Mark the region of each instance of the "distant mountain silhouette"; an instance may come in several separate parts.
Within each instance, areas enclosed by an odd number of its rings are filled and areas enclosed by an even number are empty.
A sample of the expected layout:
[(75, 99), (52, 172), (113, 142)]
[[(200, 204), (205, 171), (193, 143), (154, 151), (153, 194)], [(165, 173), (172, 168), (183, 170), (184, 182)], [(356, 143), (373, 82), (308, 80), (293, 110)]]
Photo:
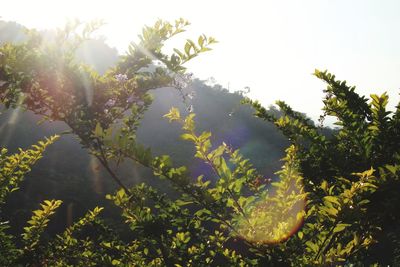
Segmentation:
[(0, 44), (3, 44), (7, 42), (18, 43), (23, 41), (26, 39), (26, 35), (24, 32), (24, 27), (21, 25), (15, 22), (8, 22), (0, 20)]

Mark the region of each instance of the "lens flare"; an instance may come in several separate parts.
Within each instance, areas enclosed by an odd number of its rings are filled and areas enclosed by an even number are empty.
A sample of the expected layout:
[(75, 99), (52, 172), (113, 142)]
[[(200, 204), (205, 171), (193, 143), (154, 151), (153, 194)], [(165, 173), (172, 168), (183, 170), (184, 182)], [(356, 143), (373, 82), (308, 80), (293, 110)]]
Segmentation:
[(103, 184), (102, 180), (100, 176), (100, 168), (99, 164), (97, 160), (94, 156), (91, 156), (90, 159), (89, 168), (92, 175), (91, 178), (94, 190), (97, 194), (102, 194), (103, 192)]
[(21, 112), (20, 108), (15, 108), (17, 109), (13, 109), (7, 120), (3, 122), (0, 126), (0, 134), (2, 135), (0, 144), (3, 146), (7, 146), (16, 129), (17, 125), (17, 123), (19, 120)]
[(67, 215), (66, 218), (67, 216), (66, 224), (67, 222), (67, 227), (71, 226), (73, 223), (73, 208), (74, 204), (73, 203), (69, 203), (67, 207)]
[(242, 239), (255, 243), (269, 244), (280, 243), (285, 241), (298, 231), (302, 224), (305, 213), (306, 200), (302, 184), (300, 177), (287, 177), (279, 182), (273, 184), (274, 192), (265, 195), (247, 207), (245, 215), (236, 217), (236, 229)]

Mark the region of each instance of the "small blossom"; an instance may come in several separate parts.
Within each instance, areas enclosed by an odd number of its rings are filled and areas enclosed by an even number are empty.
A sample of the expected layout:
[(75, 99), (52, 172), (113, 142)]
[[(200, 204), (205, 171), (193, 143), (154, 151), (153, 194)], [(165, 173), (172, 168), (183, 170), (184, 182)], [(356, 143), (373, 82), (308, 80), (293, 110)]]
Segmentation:
[(192, 80), (193, 74), (194, 73), (185, 73), (184, 75), (187, 81), (188, 80)]
[(128, 80), (128, 78), (126, 74), (118, 74), (114, 76), (117, 81), (120, 82), (124, 82)]
[(187, 107), (187, 111), (190, 113), (194, 111), (193, 105), (189, 105), (191, 106)]
[(157, 60), (153, 60), (152, 63), (153, 65), (162, 67), (166, 67), (165, 63), (161, 62), (163, 61)]
[(193, 91), (188, 94), (187, 95), (188, 98), (192, 100), (195, 96), (195, 92)]
[(193, 73), (188, 73), (186, 74), (177, 74), (174, 78), (174, 86), (178, 89), (182, 89), (186, 88), (191, 84), (192, 80)]
[(133, 93), (132, 95), (130, 95), (126, 101), (128, 103), (132, 103), (138, 99)]
[(111, 107), (115, 105), (116, 101), (113, 99), (109, 99), (105, 104), (106, 107)]

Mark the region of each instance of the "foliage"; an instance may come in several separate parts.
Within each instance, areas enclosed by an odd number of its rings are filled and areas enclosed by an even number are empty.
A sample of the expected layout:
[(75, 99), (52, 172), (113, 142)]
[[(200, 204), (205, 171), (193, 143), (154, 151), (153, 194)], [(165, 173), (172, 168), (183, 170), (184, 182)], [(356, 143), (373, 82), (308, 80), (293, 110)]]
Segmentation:
[[(63, 234), (58, 236), (54, 240), (50, 240), (43, 235), (51, 217), (62, 202), (58, 200), (44, 200), (39, 209), (34, 211), (30, 220), (28, 221), (20, 240), (18, 238), (7, 233), (9, 226), (7, 221), (2, 221), (0, 225), (0, 266), (95, 266), (99, 263), (98, 259), (89, 257), (97, 248), (92, 244), (99, 239), (106, 241), (102, 236), (90, 239), (81, 235), (79, 238), (75, 236), (89, 225), (94, 226), (97, 224), (101, 226), (103, 223), (96, 218), (102, 209), (98, 208), (88, 212), (86, 216), (71, 226), (67, 228)], [(32, 165), (40, 159), (45, 149), (56, 140), (59, 136), (54, 136), (44, 141), (39, 141), (37, 145), (33, 145), (31, 149), (25, 150), (20, 149), (18, 153), (7, 155), (7, 150), (3, 147), (0, 161), (1, 177), (0, 189), (2, 193), (1, 198), (1, 204), (5, 203), (7, 195), (16, 190), (26, 174), (31, 169)], [(0, 219), (3, 219), (1, 212)], [(103, 258), (100, 262), (104, 262)]]
[[(203, 35), (198, 38), (197, 44), (188, 39), (182, 51), (175, 49), (171, 56), (162, 53), (163, 42), (182, 31), (188, 23), (181, 19), (172, 24), (160, 20), (152, 27), (145, 27), (138, 44), (133, 44), (115, 66), (102, 75), (74, 59), (74, 52), (98, 25), (90, 24), (77, 34), (78, 25), (69, 25), (54, 36), (53, 42), (45, 42), (44, 37), (35, 31), (30, 31), (27, 41), (21, 44), (6, 44), (0, 47), (0, 99), (6, 108), (21, 106), (42, 116), (46, 119), (65, 122), (79, 139), (83, 147), (96, 157), (120, 188), (116, 193), (107, 196), (121, 211), (121, 216), (131, 231), (129, 236), (121, 236), (99, 217), (102, 208), (96, 207), (57, 236), (46, 236), (44, 231), (51, 217), (62, 202), (48, 199), (35, 211), (24, 230), (20, 246), (1, 224), (0, 231), (4, 250), (11, 251), (1, 258), (5, 265), (48, 266), (293, 266), (361, 265), (366, 262), (371, 246), (379, 237), (383, 215), (374, 205), (383, 203), (379, 196), (388, 192), (388, 186), (397, 183), (398, 171), (398, 110), (391, 118), (385, 108), (388, 96), (374, 97), (371, 106), (351, 89), (327, 73), (316, 72), (317, 76), (329, 83), (325, 101), (325, 114), (338, 116), (341, 128), (330, 137), (325, 136), (311, 121), (282, 102), (277, 102), (284, 114), (279, 118), (270, 114), (256, 102), (249, 101), (257, 110), (257, 115), (276, 124), (294, 143), (287, 149), (282, 168), (274, 179), (261, 176), (249, 161), (239, 151), (226, 144), (213, 145), (211, 131), (196, 131), (196, 115), (190, 111), (186, 117), (174, 107), (164, 116), (171, 122), (178, 122), (183, 132), (181, 138), (191, 143), (194, 148), (194, 157), (210, 168), (195, 178), (185, 166), (175, 167), (169, 155), (153, 156), (150, 150), (137, 142), (136, 131), (143, 113), (152, 102), (148, 90), (160, 87), (173, 86), (180, 90), (190, 81), (190, 75), (185, 74), (183, 64), (205, 51), (216, 41)], [(54, 142), (53, 138), (35, 148), (30, 152), (19, 151), (29, 156), (7, 156), (2, 152), (1, 170), (10, 178), (2, 178), (6, 183), (0, 188), (4, 195), (13, 190), (50, 142)], [(175, 195), (166, 195), (145, 182), (129, 188), (119, 174), (117, 168), (122, 161), (132, 162), (146, 167), (175, 190)], [(395, 198), (395, 194), (388, 194), (385, 200)], [(395, 230), (391, 235), (397, 238)]]
[(172, 24), (158, 20), (153, 27), (145, 27), (138, 44), (133, 43), (129, 46), (127, 54), (121, 57), (116, 66), (107, 71), (104, 75), (100, 75), (88, 66), (77, 61), (74, 56), (75, 51), (83, 41), (90, 40), (91, 33), (97, 28), (98, 24), (87, 24), (78, 35), (79, 24), (75, 23), (68, 24), (64, 31), (58, 31), (51, 42), (39, 33), (33, 30), (29, 31), (29, 37), (27, 41), (17, 45), (7, 43), (0, 48), (0, 98), (6, 107), (13, 107), (21, 105), (37, 114), (43, 115), (45, 119), (65, 122), (80, 139), (83, 146), (87, 148), (104, 163), (107, 157), (107, 151), (100, 152), (100, 147), (105, 148), (99, 139), (92, 135), (98, 125), (107, 129), (113, 124), (119, 124), (119, 128), (121, 139), (135, 139), (137, 126), (142, 115), (152, 101), (148, 91), (156, 88), (172, 86), (182, 86), (183, 73), (184, 69), (183, 64), (199, 54), (209, 50), (209, 45), (216, 42), (212, 37), (200, 36), (198, 45), (189, 39), (184, 46), (184, 52), (177, 50), (171, 56), (163, 54), (162, 49), (165, 41), (184, 30), (189, 23), (181, 19)]
[(369, 263), (376, 261), (385, 264), (397, 264), (399, 256), (396, 248), (399, 240), (398, 217), (397, 206), (400, 200), (398, 195), (399, 183), (400, 120), (399, 105), (392, 111), (387, 110), (388, 97), (386, 93), (379, 95), (372, 94), (370, 100), (357, 94), (354, 87), (348, 86), (345, 81), (337, 81), (334, 75), (316, 70), (314, 75), (328, 84), (325, 94), (323, 112), (320, 120), (321, 124), (326, 116), (334, 116), (337, 120), (335, 124), (339, 127), (329, 136), (323, 134), (321, 127), (317, 126), (303, 114), (292, 110), (286, 103), (278, 100), (277, 104), (284, 115), (278, 117), (270, 113), (256, 101), (247, 100), (256, 110), (256, 116), (273, 123), (298, 147), (296, 155), (300, 162), (300, 168), (306, 180), (305, 185), (313, 201), (325, 200), (319, 187), (323, 184), (326, 189), (326, 181), (336, 187), (345, 185), (342, 177), (347, 177), (353, 183), (357, 183), (360, 177), (359, 173), (372, 168), (376, 177), (372, 194), (369, 194), (364, 201), (365, 217), (359, 217), (351, 224), (360, 223), (367, 227), (383, 228), (380, 233), (375, 234), (378, 243), (370, 248), (365, 256)]
[(42, 157), (42, 155), (47, 146), (54, 142), (58, 137), (54, 136), (44, 141), (39, 141), (38, 145), (33, 145), (32, 148), (25, 151), (20, 148), (19, 152), (11, 155), (7, 155), (8, 150), (6, 148), (2, 148), (0, 152), (0, 195), (0, 204), (3, 204), (7, 195), (11, 192), (18, 189), (18, 185), (21, 181), (26, 173), (27, 173), (31, 170), (31, 166)]
[[(32, 165), (42, 157), (43, 151), (59, 137), (54, 136), (44, 141), (40, 141), (37, 145), (33, 145), (31, 149), (25, 150), (20, 149), (17, 153), (9, 155), (8, 156), (7, 149), (3, 148), (1, 149), (0, 160), (0, 204), (4, 204), (9, 193), (17, 190), (20, 183), (24, 177), (31, 169)], [(26, 247), (22, 251), (17, 249), (14, 239), (11, 235), (7, 234), (7, 230), (9, 226), (7, 221), (3, 221), (2, 215), (0, 206), (0, 250), (2, 257), (0, 257), (0, 264), (3, 266), (11, 266), (14, 259), (25, 253), (34, 249), (38, 242), (40, 234), (44, 229), (48, 221), (47, 217), (51, 215), (53, 211), (60, 203), (56, 202), (45, 202), (42, 206), (44, 210), (36, 210), (32, 219), (28, 222), (31, 226), (26, 228), (26, 231), (23, 238), (26, 243)]]

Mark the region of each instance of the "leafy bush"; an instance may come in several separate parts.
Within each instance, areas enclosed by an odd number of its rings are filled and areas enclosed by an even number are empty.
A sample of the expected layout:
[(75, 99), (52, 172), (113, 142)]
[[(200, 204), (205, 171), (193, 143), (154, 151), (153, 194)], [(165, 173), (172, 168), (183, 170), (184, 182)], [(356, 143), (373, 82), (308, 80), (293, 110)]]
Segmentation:
[[(44, 119), (65, 122), (79, 139), (83, 147), (96, 157), (120, 188), (116, 193), (106, 197), (121, 209), (121, 215), (131, 232), (129, 237), (120, 236), (98, 216), (103, 208), (97, 207), (55, 237), (42, 235), (50, 217), (61, 204), (59, 200), (47, 200), (34, 212), (20, 240), (8, 234), (5, 223), (0, 226), (2, 256), (0, 260), (7, 266), (180, 266), (316, 266), (362, 264), (368, 261), (374, 243), (382, 232), (388, 230), (380, 224), (386, 217), (376, 206), (396, 197), (390, 186), (397, 183), (398, 173), (398, 111), (391, 118), (385, 108), (387, 96), (373, 96), (374, 102), (370, 105), (343, 83), (335, 81), (333, 75), (316, 71), (317, 76), (329, 82), (325, 102), (325, 114), (338, 116), (341, 128), (330, 137), (323, 135), (320, 129), (302, 114), (294, 111), (283, 102), (279, 102), (283, 115), (280, 119), (269, 113), (256, 102), (248, 101), (256, 108), (258, 116), (275, 123), (292, 141), (277, 180), (266, 178), (255, 170), (249, 160), (225, 143), (213, 146), (210, 132), (197, 133), (194, 115), (189, 105), (187, 117), (174, 107), (164, 116), (182, 127), (182, 139), (191, 142), (195, 149), (195, 156), (212, 170), (193, 178), (185, 166), (175, 166), (168, 155), (153, 156), (150, 150), (136, 142), (136, 131), (144, 112), (151, 102), (149, 90), (170, 85), (181, 91), (191, 79), (182, 65), (208, 49), (215, 39), (201, 35), (195, 44), (191, 39), (186, 42), (182, 51), (175, 49), (172, 55), (162, 53), (163, 42), (182, 31), (188, 23), (181, 19), (172, 24), (159, 21), (152, 27), (146, 27), (140, 37), (140, 43), (130, 45), (127, 55), (121, 57), (116, 66), (101, 75), (72, 57), (82, 41), (88, 39), (96, 25), (92, 24), (84, 28), (81, 34), (76, 33), (79, 25), (70, 25), (63, 31), (59, 31), (52, 42), (46, 42), (37, 31), (30, 31), (26, 42), (19, 44), (6, 44), (0, 47), (0, 99), (7, 108), (20, 106), (41, 115)], [(2, 152), (0, 193), (9, 194), (54, 137), (27, 152), (9, 156)], [(118, 165), (124, 161), (140, 164), (148, 168), (159, 178), (167, 181), (177, 193), (172, 197), (144, 183), (128, 188), (118, 173)], [(388, 232), (397, 238), (395, 229)], [(380, 198), (381, 193), (386, 195), (385, 201)]]
[(400, 183), (399, 179), (400, 141), (400, 104), (393, 112), (386, 109), (388, 98), (386, 92), (380, 96), (372, 94), (370, 100), (357, 94), (354, 87), (348, 86), (345, 81), (337, 81), (334, 75), (316, 70), (314, 75), (328, 84), (325, 93), (323, 115), (320, 120), (321, 124), (326, 116), (334, 116), (337, 120), (335, 124), (339, 127), (329, 136), (324, 135), (321, 126), (317, 126), (302, 114), (293, 110), (285, 103), (281, 101), (276, 102), (284, 116), (278, 117), (271, 114), (256, 101), (246, 100), (245, 102), (252, 104), (256, 111), (256, 116), (273, 123), (285, 134), (298, 149), (296, 155), (300, 162), (300, 169), (306, 180), (306, 190), (311, 193), (310, 197), (316, 201), (323, 199), (323, 193), (318, 189), (325, 180), (335, 186), (343, 184), (342, 177), (348, 177), (348, 182), (355, 183), (359, 180), (359, 172), (372, 168), (376, 177), (375, 185), (379, 186), (363, 201), (365, 205), (365, 215), (361, 217), (357, 216), (354, 222), (364, 224), (364, 227), (373, 227), (382, 229), (375, 236), (377, 243), (368, 250), (364, 256), (368, 264), (377, 261), (383, 264), (398, 264), (399, 256), (398, 246), (400, 237), (398, 223), (399, 219), (397, 209), (400, 199), (398, 193)]
[[(21, 249), (18, 249), (15, 242), (15, 238), (7, 233), (9, 226), (7, 221), (2, 221), (1, 206), (0, 207), (0, 256), (1, 254), (0, 261), (1, 266), (11, 266), (15, 263), (16, 259), (23, 258), (38, 245), (41, 232), (43, 232), (48, 222), (48, 218), (59, 205), (61, 203), (57, 201), (45, 201), (42, 205), (43, 210), (37, 210), (33, 212), (34, 214), (28, 224), (23, 235), (23, 239), (26, 245)], [(36, 145), (33, 145), (31, 149), (25, 150), (20, 149), (18, 153), (8, 155), (7, 150), (8, 149), (2, 148), (0, 154), (0, 204), (4, 204), (8, 195), (12, 192), (18, 189), (19, 184), (27, 173), (31, 170), (32, 165), (40, 159), (47, 146), (54, 142), (58, 138), (55, 136), (40, 142)]]

